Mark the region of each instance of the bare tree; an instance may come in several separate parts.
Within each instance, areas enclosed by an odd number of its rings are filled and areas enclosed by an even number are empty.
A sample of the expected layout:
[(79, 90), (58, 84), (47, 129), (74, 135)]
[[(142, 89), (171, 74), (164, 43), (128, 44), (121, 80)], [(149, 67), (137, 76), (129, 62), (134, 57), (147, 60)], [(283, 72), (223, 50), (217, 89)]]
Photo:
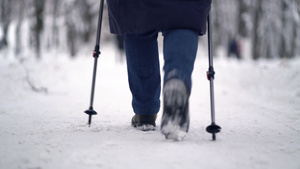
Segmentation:
[(1, 0), (1, 21), (3, 25), (2, 29), (3, 33), (3, 38), (2, 40), (3, 46), (8, 46), (7, 35), (10, 23), (11, 22), (12, 0)]
[(263, 14), (262, 8), (262, 4), (263, 0), (257, 0), (256, 5), (256, 6), (254, 14), (254, 25), (253, 32), (252, 49), (252, 55), (253, 59), (259, 59), (262, 53), (262, 43), (263, 43), (262, 39), (263, 33), (261, 28), (262, 12)]
[(40, 58), (41, 56), (41, 35), (43, 30), (44, 24), (44, 14), (45, 0), (31, 0), (31, 2), (30, 6), (32, 6), (31, 21), (31, 43), (33, 46), (34, 47), (37, 58)]
[(239, 36), (244, 37), (249, 37), (250, 31), (250, 27), (251, 23), (249, 23), (251, 17), (250, 12), (250, 5), (251, 1), (247, 0), (239, 0), (238, 3), (239, 8), (238, 15), (238, 32)]
[(93, 4), (90, 1), (86, 0), (84, 1), (80, 0), (78, 3), (80, 14), (82, 22), (83, 27), (82, 32), (83, 42), (85, 42), (85, 43), (90, 41), (91, 34), (94, 32), (92, 32), (93, 28), (93, 21), (94, 17), (92, 13), (91, 14), (92, 10), (91, 9)]
[(17, 43), (15, 47), (15, 55), (18, 56), (19, 56), (19, 55), (22, 51), (22, 43), (21, 45), (22, 39), (21, 32), (21, 28), (24, 17), (25, 1), (23, 0), (18, 0), (16, 4), (18, 7), (18, 19), (16, 29), (16, 41)]
[[(290, 4), (291, 12), (292, 17), (291, 18), (293, 22), (293, 27), (291, 41), (291, 57), (293, 57), (297, 55), (298, 54), (300, 54), (300, 49), (299, 51), (300, 45), (300, 0), (292, 0)], [(298, 10), (297, 8), (298, 6)], [(297, 50), (298, 48), (298, 52)]]
[(70, 52), (71, 56), (75, 56), (75, 55), (77, 52), (77, 35), (76, 22), (76, 18), (78, 18), (77, 14), (75, 10), (76, 4), (76, 0), (72, 0), (72, 1), (66, 3), (65, 6), (65, 21), (67, 32), (67, 42), (69, 50), (69, 54)]
[(59, 45), (59, 29), (58, 25), (57, 20), (59, 16), (59, 7), (61, 4), (62, 3), (58, 0), (53, 0), (52, 3), (53, 7), (51, 8), (53, 9), (52, 14), (52, 42), (54, 46), (54, 47), (58, 47)]

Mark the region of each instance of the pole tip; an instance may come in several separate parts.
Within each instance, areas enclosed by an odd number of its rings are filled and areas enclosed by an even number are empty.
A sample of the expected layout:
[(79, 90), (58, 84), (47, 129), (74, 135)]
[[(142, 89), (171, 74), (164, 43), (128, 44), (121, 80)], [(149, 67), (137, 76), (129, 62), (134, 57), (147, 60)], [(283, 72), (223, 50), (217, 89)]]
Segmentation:
[(84, 112), (89, 115), (88, 124), (89, 128), (91, 126), (92, 116), (93, 115), (97, 115), (97, 112), (92, 109), (94, 108), (90, 107), (89, 109)]
[(89, 128), (91, 126), (92, 116), (93, 115), (89, 115), (88, 124)]
[(212, 135), (212, 140), (215, 141), (216, 139), (216, 134), (214, 132)]
[(212, 134), (212, 140), (215, 141), (216, 139), (216, 133), (219, 133), (221, 131), (221, 127), (217, 125), (214, 123), (213, 123), (207, 127), (206, 130), (207, 132)]

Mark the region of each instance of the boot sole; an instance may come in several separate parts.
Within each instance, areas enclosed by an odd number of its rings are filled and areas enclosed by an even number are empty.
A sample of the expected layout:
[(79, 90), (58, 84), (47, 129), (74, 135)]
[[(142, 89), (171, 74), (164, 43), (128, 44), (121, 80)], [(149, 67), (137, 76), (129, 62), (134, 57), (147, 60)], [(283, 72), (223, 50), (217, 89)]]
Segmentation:
[(161, 133), (164, 135), (166, 139), (170, 139), (176, 141), (182, 141), (186, 135), (188, 131), (189, 127), (189, 124), (188, 95), (182, 92), (182, 91), (175, 90), (172, 90), (164, 92), (164, 110), (161, 125)]

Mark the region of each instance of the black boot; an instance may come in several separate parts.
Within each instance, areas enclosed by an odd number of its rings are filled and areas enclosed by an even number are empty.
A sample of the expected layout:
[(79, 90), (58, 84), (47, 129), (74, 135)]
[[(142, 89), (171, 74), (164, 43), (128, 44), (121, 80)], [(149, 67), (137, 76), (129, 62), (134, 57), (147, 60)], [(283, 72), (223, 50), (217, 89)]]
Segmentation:
[(189, 127), (190, 120), (189, 119), (189, 93), (186, 86), (182, 80), (176, 79), (171, 79), (165, 83), (163, 93), (163, 107), (163, 114), (161, 124), (161, 132), (164, 136), (165, 134), (166, 139), (170, 139), (178, 141), (181, 141), (186, 135), (188, 131)]
[(145, 131), (154, 131), (156, 128), (156, 124), (155, 122), (157, 117), (156, 113), (155, 115), (139, 115), (137, 114), (132, 117), (132, 121), (131, 122), (132, 126), (140, 130)]

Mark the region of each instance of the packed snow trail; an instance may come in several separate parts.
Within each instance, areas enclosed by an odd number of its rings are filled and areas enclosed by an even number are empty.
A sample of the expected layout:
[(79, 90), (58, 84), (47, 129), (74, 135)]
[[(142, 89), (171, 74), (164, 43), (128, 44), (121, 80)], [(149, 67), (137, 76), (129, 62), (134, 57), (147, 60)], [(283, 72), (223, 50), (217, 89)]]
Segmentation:
[[(212, 168), (245, 169), (263, 168), (268, 169), (300, 169), (300, 59), (267, 61), (238, 61), (219, 58), (215, 59), (215, 66), (216, 76), (215, 81), (216, 121), (222, 128), (215, 142), (211, 141), (211, 135), (204, 130), (210, 123), (209, 83), (206, 78), (207, 62), (206, 53), (198, 53), (193, 76), (193, 87), (190, 101), (191, 121), (189, 133), (182, 142), (175, 142), (166, 140), (159, 130), (146, 132), (138, 131), (130, 126), (130, 121), (133, 114), (131, 106), (131, 97), (127, 82), (126, 65), (115, 62), (113, 48), (110, 44), (102, 48), (102, 53), (99, 59), (94, 108), (98, 113), (93, 119), (91, 127), (87, 126), (88, 116), (82, 112), (88, 108), (93, 63), (92, 58), (81, 56), (72, 60), (64, 56), (56, 57), (49, 56), (40, 61), (25, 60), (22, 67), (16, 60), (0, 56), (0, 169), (51, 169), (55, 168), (66, 169), (85, 169), (114, 168), (133, 169), (137, 168), (152, 169)], [(29, 77), (33, 84), (39, 87), (47, 88), (48, 94), (33, 92), (26, 81), (25, 68), (28, 69)], [(159, 127), (161, 113), (160, 111), (157, 122)]]

